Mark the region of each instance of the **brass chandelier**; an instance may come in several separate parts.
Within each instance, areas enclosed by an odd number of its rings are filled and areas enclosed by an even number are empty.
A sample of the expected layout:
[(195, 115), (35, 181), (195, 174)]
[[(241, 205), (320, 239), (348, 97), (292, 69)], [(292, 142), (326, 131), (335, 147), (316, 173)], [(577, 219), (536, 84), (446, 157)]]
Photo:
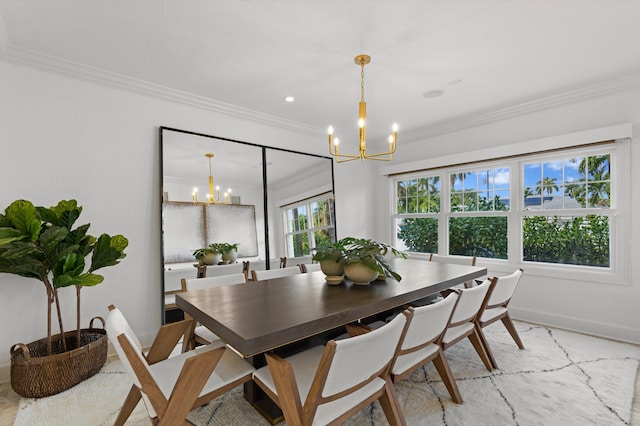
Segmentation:
[[(220, 186), (214, 186), (214, 181), (212, 173), (212, 164), (211, 162), (214, 155), (213, 153), (206, 153), (205, 155), (209, 161), (209, 175), (208, 179), (209, 187), (209, 191), (207, 195), (207, 199), (206, 203), (213, 204), (231, 204), (231, 188), (228, 188), (226, 192), (224, 192), (222, 200), (220, 197)], [(194, 203), (198, 203), (198, 189), (199, 188), (195, 187), (192, 193), (192, 198)]]
[(359, 105), (359, 117), (358, 121), (359, 133), (359, 153), (354, 155), (348, 154), (343, 154), (339, 153), (339, 138), (333, 138), (333, 127), (329, 126), (328, 130), (329, 150), (330, 154), (335, 157), (337, 163), (344, 162), (360, 159), (363, 161), (367, 159), (385, 161), (391, 161), (396, 150), (396, 146), (398, 126), (395, 122), (392, 127), (392, 133), (389, 137), (389, 150), (386, 152), (368, 154), (366, 148), (366, 103), (364, 97), (364, 66), (371, 62), (371, 57), (363, 54), (355, 57), (354, 62), (361, 67), (361, 99)]

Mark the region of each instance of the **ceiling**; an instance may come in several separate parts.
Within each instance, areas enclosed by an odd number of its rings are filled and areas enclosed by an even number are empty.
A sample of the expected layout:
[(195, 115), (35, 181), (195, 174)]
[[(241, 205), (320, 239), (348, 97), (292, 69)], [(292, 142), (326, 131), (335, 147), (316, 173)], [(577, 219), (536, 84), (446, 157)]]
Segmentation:
[[(365, 67), (365, 96), (368, 106), (368, 134), (371, 144), (383, 143), (393, 122), (399, 123), (399, 144), (442, 132), (459, 125), (532, 108), (544, 99), (575, 99), (574, 93), (588, 93), (640, 75), (640, 0), (395, 0), (331, 0), (319, 1), (283, 0), (184, 1), (140, 0), (0, 0), (0, 59), (26, 62), (82, 75), (101, 75), (158, 90), (165, 88), (180, 96), (209, 101), (219, 109), (320, 136), (331, 123), (343, 141), (344, 152), (350, 142), (355, 150), (357, 106), (360, 96), (360, 68), (353, 63), (355, 54), (370, 54), (373, 62)], [(433, 90), (444, 92), (438, 97), (424, 97)], [(296, 97), (293, 103), (284, 102), (284, 96)]]

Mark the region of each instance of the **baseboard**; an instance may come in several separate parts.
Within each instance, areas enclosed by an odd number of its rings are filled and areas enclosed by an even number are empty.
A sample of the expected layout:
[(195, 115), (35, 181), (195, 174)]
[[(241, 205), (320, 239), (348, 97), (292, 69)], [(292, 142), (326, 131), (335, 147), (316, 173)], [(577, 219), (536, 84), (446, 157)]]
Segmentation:
[(512, 318), (515, 319), (567, 330), (591, 335), (604, 338), (635, 344), (640, 344), (640, 330), (636, 328), (585, 319), (566, 316), (551, 313), (519, 308), (510, 306), (509, 311)]

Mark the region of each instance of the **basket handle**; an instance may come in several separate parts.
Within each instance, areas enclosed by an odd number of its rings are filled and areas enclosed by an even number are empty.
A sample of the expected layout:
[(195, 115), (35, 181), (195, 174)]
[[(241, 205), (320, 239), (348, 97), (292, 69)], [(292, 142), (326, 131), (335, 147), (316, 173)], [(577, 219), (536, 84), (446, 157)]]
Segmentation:
[(105, 321), (102, 317), (98, 316), (96, 316), (90, 320), (89, 328), (92, 329), (94, 328), (93, 324), (94, 320), (99, 319), (102, 324), (102, 329), (106, 328), (105, 327)]
[(10, 354), (12, 357), (17, 355), (18, 351), (22, 351), (23, 355), (27, 361), (30, 360), (30, 352), (27, 346), (22, 343), (17, 343), (12, 346), (10, 350)]

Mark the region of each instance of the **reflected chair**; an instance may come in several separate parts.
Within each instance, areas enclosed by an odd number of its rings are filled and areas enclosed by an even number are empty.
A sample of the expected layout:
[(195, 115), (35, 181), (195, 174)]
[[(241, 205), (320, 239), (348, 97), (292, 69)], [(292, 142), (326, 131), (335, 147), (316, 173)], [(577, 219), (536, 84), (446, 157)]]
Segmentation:
[[(182, 279), (182, 291), (188, 291), (227, 285), (240, 284), (247, 282), (244, 274), (240, 272), (233, 274), (194, 279)], [(216, 341), (220, 341), (219, 337), (204, 326), (198, 325), (194, 321), (190, 330), (185, 335), (183, 342), (183, 351), (192, 350), (198, 345), (205, 345)], [(185, 319), (191, 319), (189, 315), (185, 312)]]
[[(508, 305), (523, 274), (523, 270), (519, 269), (512, 274), (502, 277), (496, 277), (492, 279), (491, 287), (484, 301), (476, 322), (477, 327), (481, 329), (499, 320), (501, 321), (515, 342), (519, 349), (524, 349), (524, 346), (513, 323), (508, 311)], [(493, 354), (483, 333), (479, 334), (485, 345), (485, 349), (491, 361), (494, 368), (498, 368)]]
[(284, 359), (272, 353), (265, 353), (268, 365), (257, 370), (254, 374), (254, 381), (283, 411), (285, 420), (288, 425), (339, 425), (374, 401), (378, 400), (390, 425), (406, 424), (398, 402), (394, 387), (389, 376), (391, 367), (412, 316), (412, 311), (405, 311), (385, 326), (365, 334), (337, 341), (331, 340), (324, 346), (317, 346)]
[(277, 278), (299, 274), (301, 273), (299, 266), (290, 266), (292, 267), (287, 267), (260, 271), (256, 270), (251, 271), (253, 281), (260, 281)]
[(320, 265), (320, 263), (303, 263), (298, 265), (302, 273), (307, 273), (311, 272), (320, 271), (321, 270)]
[(175, 294), (183, 291), (181, 287), (181, 279), (186, 278), (197, 278), (197, 271), (194, 267), (188, 268), (168, 269), (164, 271), (164, 293), (165, 309), (166, 311), (179, 309), (175, 303)]
[(244, 267), (243, 263), (229, 263), (231, 264), (208, 266), (207, 268), (205, 277), (214, 277), (232, 274), (241, 273)]
[(430, 361), (434, 364), (453, 401), (459, 404), (464, 403), (439, 341), (446, 328), (458, 298), (458, 294), (453, 292), (443, 300), (423, 307), (408, 308), (414, 310), (413, 316), (399, 352), (391, 371), (391, 377), (394, 383), (403, 379)]
[(482, 334), (482, 329), (478, 327), (475, 322), (480, 313), (480, 310), (491, 285), (491, 280), (487, 279), (481, 284), (475, 287), (464, 289), (455, 289), (459, 296), (448, 323), (445, 332), (441, 338), (439, 343), (443, 350), (447, 349), (465, 338), (468, 338), (488, 371), (492, 371), (493, 367), (485, 348), (485, 340)]
[(116, 425), (123, 425), (142, 397), (149, 416), (154, 424), (180, 425), (187, 424), (186, 417), (190, 411), (205, 404), (250, 379), (254, 369), (251, 365), (221, 343), (209, 345), (168, 358), (169, 355), (191, 321), (183, 321), (163, 326), (156, 337), (149, 352), (146, 356), (142, 353), (142, 345), (120, 311), (111, 304), (106, 323), (107, 334), (119, 357), (127, 373), (134, 383), (115, 422)]

